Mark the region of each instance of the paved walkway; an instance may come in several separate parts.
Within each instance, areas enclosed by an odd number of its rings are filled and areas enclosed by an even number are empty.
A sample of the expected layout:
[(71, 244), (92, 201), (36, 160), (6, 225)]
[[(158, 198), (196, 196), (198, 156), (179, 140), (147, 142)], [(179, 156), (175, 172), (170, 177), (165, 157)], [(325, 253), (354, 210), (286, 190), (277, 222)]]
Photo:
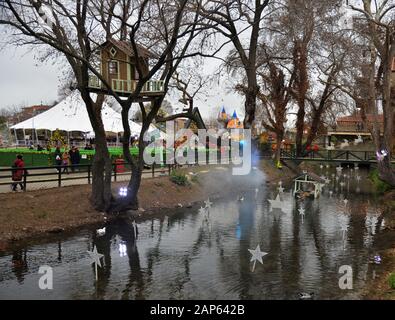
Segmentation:
[[(33, 172), (36, 174), (40, 174), (40, 176), (28, 176), (27, 185), (27, 191), (49, 189), (58, 187), (57, 174), (52, 174), (58, 171), (54, 168), (48, 168), (50, 169), (36, 170)], [(87, 172), (79, 172), (71, 173), (67, 174), (62, 174), (62, 179), (61, 186), (85, 185), (88, 184)], [(197, 173), (201, 173), (201, 174), (210, 172), (211, 168), (214, 170), (224, 171), (228, 170), (228, 167), (219, 165), (214, 165), (209, 168), (208, 166), (198, 167), (194, 166), (189, 168), (191, 172)], [(12, 193), (11, 186), (12, 181), (10, 176), (9, 178), (0, 178), (0, 183), (7, 183), (7, 185), (0, 185), (0, 193)], [(127, 182), (130, 178), (130, 171), (125, 173), (117, 173), (117, 182)], [(154, 177), (168, 176), (168, 168), (164, 168), (162, 170), (156, 169)], [(152, 178), (152, 170), (145, 170), (143, 173), (142, 178), (146, 179), (148, 178)], [(6, 176), (7, 172), (1, 172), (0, 176)], [(54, 180), (56, 181), (42, 182), (42, 180)], [(18, 185), (18, 192), (20, 192), (20, 188)], [(187, 167), (184, 168), (188, 171)], [(34, 181), (38, 181), (35, 184)]]
[[(55, 188), (58, 187), (58, 181), (57, 170), (54, 168), (49, 168), (51, 169), (34, 170), (34, 174), (41, 174), (38, 176), (28, 176), (27, 181), (27, 191)], [(72, 173), (68, 173), (70, 174), (62, 173), (62, 177), (61, 186), (85, 185), (88, 184), (88, 172), (78, 172)], [(12, 192), (11, 187), (12, 180), (10, 176), (6, 178), (0, 178), (0, 183), (7, 183), (7, 185), (0, 185), (0, 193), (7, 193)], [(117, 173), (117, 182), (129, 181), (130, 177), (130, 173)], [(168, 171), (166, 167), (161, 173), (158, 168), (155, 172), (155, 177), (163, 176), (164, 175), (168, 175)], [(152, 170), (147, 170), (143, 172), (143, 178), (152, 178)], [(4, 176), (9, 174), (1, 171), (0, 176)], [(49, 181), (43, 182), (43, 180), (55, 180), (53, 181)], [(18, 185), (18, 191), (20, 188)], [(114, 182), (114, 176), (113, 179)]]

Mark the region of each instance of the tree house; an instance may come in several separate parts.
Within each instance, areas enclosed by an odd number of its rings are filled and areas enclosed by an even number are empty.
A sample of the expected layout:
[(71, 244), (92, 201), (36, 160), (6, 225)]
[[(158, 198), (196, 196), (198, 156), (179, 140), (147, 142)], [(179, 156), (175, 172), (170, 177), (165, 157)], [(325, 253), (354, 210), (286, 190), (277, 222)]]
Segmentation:
[[(149, 72), (149, 59), (155, 56), (148, 50), (141, 46), (137, 45), (138, 56), (137, 58), (130, 43), (113, 39), (110, 39), (98, 47), (96, 52), (95, 63), (97, 70), (113, 91), (122, 96), (128, 96), (135, 91), (137, 85), (139, 80), (139, 74), (136, 67), (138, 61), (144, 76)], [(139, 97), (150, 97), (159, 96), (164, 94), (164, 81), (148, 81), (144, 86)], [(93, 92), (109, 94), (109, 91), (106, 85), (95, 75), (90, 75), (89, 80), (89, 87)]]

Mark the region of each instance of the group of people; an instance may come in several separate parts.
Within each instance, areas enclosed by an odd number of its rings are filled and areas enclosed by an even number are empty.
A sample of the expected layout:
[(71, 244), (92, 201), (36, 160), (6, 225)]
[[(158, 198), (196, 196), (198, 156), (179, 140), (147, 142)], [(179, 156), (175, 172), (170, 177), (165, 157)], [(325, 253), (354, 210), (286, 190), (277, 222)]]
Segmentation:
[(70, 165), (71, 166), (71, 170), (73, 173), (76, 169), (76, 168), (80, 163), (81, 158), (79, 150), (76, 146), (72, 146), (70, 150), (66, 148), (63, 153), (61, 151), (59, 147), (56, 148), (55, 153), (55, 163), (58, 168), (58, 171), (62, 171), (60, 167), (63, 167), (63, 173), (69, 173), (68, 169)]
[[(70, 167), (73, 173), (76, 169), (76, 168), (80, 163), (81, 158), (79, 150), (75, 145), (69, 150), (66, 148), (63, 153), (59, 147), (56, 148), (55, 153), (55, 163), (58, 168), (57, 170), (61, 171), (63, 166), (63, 173), (69, 173), (68, 168)], [(25, 164), (22, 155), (18, 155), (12, 166), (12, 181), (11, 187), (13, 191), (17, 191), (18, 185), (19, 185), (21, 190), (25, 190), (24, 189), (23, 179), (24, 175), (28, 174), (25, 168)]]

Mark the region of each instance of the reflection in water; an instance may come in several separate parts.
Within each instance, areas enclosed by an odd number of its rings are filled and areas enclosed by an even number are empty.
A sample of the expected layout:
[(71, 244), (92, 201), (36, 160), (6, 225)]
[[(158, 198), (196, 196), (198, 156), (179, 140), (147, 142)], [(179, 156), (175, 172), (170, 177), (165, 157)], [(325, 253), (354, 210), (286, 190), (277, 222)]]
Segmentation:
[[(375, 254), (374, 240), (384, 223), (373, 201), (369, 202), (366, 196), (349, 196), (348, 211), (342, 205), (343, 196), (335, 193), (327, 194), (316, 200), (295, 200), (289, 192), (280, 195), (285, 207), (271, 211), (267, 199), (274, 199), (278, 191), (268, 191), (261, 186), (258, 193), (254, 189), (243, 194), (243, 201), (233, 200), (215, 202), (206, 218), (196, 208), (160, 219), (153, 219), (139, 224), (139, 235), (137, 240), (135, 226), (127, 221), (107, 225), (105, 236), (97, 237), (95, 230), (82, 232), (75, 236), (43, 244), (34, 245), (0, 255), (0, 298), (85, 299), (296, 299), (299, 292), (314, 292), (316, 297), (327, 299), (357, 297), (367, 278), (373, 276), (376, 266), (369, 264), (369, 259)], [(54, 291), (43, 291), (38, 289), (38, 268), (44, 264), (54, 267)], [(338, 270), (341, 265), (351, 265), (354, 273), (354, 292), (340, 290), (338, 286)], [(95, 282), (95, 270), (85, 252), (92, 251), (94, 245), (103, 256), (103, 267), (98, 270), (99, 281)], [(252, 273), (249, 249), (254, 249), (258, 246), (268, 254), (263, 257), (263, 264), (258, 263)], [(304, 209), (304, 215), (300, 215), (300, 209)]]
[(25, 249), (23, 250), (18, 250), (13, 252), (12, 255), (12, 270), (15, 275), (16, 278), (19, 283), (22, 284), (24, 280), (24, 274), (28, 272), (27, 254), (27, 250)]

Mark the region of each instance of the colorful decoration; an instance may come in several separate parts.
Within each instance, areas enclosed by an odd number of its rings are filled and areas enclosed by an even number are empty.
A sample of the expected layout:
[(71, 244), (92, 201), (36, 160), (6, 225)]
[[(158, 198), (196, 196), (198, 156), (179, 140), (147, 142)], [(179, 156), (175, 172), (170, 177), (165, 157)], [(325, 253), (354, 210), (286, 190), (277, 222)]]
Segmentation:
[(229, 121), (227, 125), (227, 129), (242, 129), (244, 128), (243, 124), (239, 119), (235, 110), (232, 117)]
[(388, 157), (388, 152), (384, 149), (376, 152), (376, 156), (378, 160), (378, 161), (382, 161), (384, 160), (387, 155)]
[(61, 147), (63, 148), (68, 145), (67, 144), (65, 138), (64, 138), (59, 130), (60, 129), (56, 129), (52, 135), (49, 141), (49, 145), (52, 147), (56, 148), (57, 147)]

